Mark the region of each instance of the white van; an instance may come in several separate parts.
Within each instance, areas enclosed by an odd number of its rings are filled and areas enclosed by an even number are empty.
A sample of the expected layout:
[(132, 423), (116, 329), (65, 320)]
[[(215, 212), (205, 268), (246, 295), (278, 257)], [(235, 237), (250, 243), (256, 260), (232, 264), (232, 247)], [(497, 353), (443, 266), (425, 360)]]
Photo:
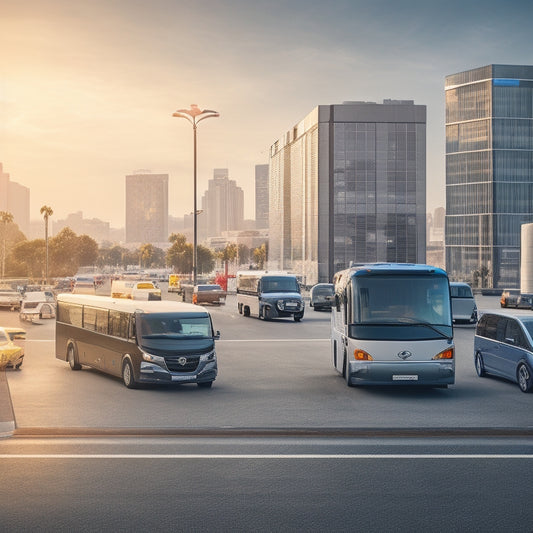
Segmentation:
[(282, 272), (256, 271), (243, 271), (237, 273), (237, 297), (238, 313), (247, 316), (254, 316), (266, 320), (281, 317), (292, 317), (295, 322), (300, 322), (304, 315), (304, 301), (302, 297), (299, 283), (295, 275)]
[(19, 316), (21, 320), (33, 321), (34, 319), (55, 318), (56, 314), (56, 307), (54, 294), (50, 291), (33, 291), (26, 293), (22, 301)]
[(478, 318), (477, 307), (471, 287), (467, 283), (457, 282), (450, 282), (450, 292), (452, 307), (452, 317), (454, 322), (459, 322), (476, 323)]
[(116, 298), (124, 298), (138, 300), (161, 300), (161, 290), (151, 281), (116, 280), (112, 281), (111, 293), (111, 297)]

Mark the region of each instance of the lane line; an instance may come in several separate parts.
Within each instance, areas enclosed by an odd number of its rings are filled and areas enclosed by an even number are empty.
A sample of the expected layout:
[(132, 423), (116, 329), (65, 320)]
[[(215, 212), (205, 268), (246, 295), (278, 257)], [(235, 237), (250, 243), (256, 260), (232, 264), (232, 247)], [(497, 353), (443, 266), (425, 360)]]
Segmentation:
[(308, 460), (372, 459), (477, 459), (533, 459), (533, 454), (0, 454), (0, 459), (168, 459), (209, 459), (213, 460), (224, 459), (236, 460), (259, 459), (275, 460), (300, 459)]
[(254, 343), (259, 342), (270, 342), (268, 343), (277, 342), (295, 342), (299, 343), (308, 342), (326, 342), (324, 341), (330, 342), (331, 338), (320, 338), (312, 339), (314, 338), (296, 339), (293, 338), (289, 339), (221, 339), (216, 341), (216, 343), (239, 342), (250, 342)]

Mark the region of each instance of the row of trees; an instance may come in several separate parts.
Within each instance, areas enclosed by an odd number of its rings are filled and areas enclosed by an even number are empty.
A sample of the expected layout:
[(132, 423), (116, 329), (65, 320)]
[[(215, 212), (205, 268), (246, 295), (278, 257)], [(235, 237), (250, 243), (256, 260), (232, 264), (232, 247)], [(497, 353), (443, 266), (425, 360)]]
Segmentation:
[[(99, 247), (95, 240), (86, 235), (77, 235), (69, 228), (65, 228), (54, 237), (48, 238), (48, 219), (54, 211), (44, 205), (41, 209), (45, 223), (45, 239), (27, 240), (13, 220), (11, 213), (0, 212), (2, 256), (2, 277), (28, 277), (34, 279), (43, 279), (74, 276), (81, 267), (95, 265), (102, 269), (106, 267), (125, 268), (129, 265), (138, 265), (142, 268), (160, 268), (171, 267), (175, 272), (188, 273), (192, 270), (193, 247), (182, 234), (173, 234), (169, 237), (170, 247), (167, 252), (147, 242), (134, 251), (118, 245), (108, 245)], [(198, 272), (205, 274), (212, 272), (217, 261), (237, 262), (240, 264), (254, 262), (258, 268), (264, 268), (267, 256), (266, 243), (252, 251), (245, 245), (228, 244), (223, 251), (216, 252), (202, 245), (198, 245)]]

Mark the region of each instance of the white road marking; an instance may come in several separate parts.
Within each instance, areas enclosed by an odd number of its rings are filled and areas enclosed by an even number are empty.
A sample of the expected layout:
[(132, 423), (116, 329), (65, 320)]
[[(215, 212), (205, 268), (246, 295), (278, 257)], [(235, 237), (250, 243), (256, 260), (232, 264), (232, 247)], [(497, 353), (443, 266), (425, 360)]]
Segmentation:
[(314, 460), (333, 459), (337, 460), (346, 459), (533, 459), (533, 454), (0, 454), (0, 459), (168, 459), (222, 459), (241, 460), (256, 459), (279, 460), (295, 459)]

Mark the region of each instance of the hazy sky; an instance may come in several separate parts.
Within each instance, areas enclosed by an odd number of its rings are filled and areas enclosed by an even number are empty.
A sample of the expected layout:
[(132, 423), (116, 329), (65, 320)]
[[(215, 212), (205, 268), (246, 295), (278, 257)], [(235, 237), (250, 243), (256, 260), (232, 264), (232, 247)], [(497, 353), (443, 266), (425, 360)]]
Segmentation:
[(178, 217), (192, 211), (192, 127), (185, 120), (171, 117), (174, 111), (194, 104), (220, 112), (220, 117), (203, 121), (198, 128), (198, 176), (199, 200), (215, 168), (228, 168), (230, 175), (245, 192), (245, 217), (254, 218), (254, 165), (267, 163), (270, 145), (317, 106), (352, 100), (410, 99), (427, 106), (427, 155), (428, 211), (444, 204), (444, 76), (491, 63), (533, 64), (533, 3), (520, 1), (344, 0), (315, 1), (199, 0), (0, 0), (0, 159), (12, 180), (31, 188), (31, 219), (38, 219), (41, 205), (52, 206), (56, 220), (81, 209), (85, 217), (109, 220), (114, 228), (124, 226), (125, 176), (141, 169), (169, 174), (169, 213)]

